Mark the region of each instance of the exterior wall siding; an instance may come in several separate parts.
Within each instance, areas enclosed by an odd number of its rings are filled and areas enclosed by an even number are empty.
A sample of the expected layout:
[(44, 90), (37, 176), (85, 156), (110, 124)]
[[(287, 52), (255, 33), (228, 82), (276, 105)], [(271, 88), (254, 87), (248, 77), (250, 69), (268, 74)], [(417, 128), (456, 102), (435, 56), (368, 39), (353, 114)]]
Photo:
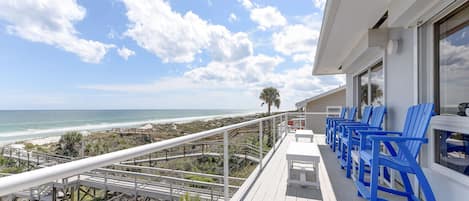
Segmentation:
[[(347, 90), (341, 90), (337, 92), (332, 94), (331, 94), (310, 102), (306, 105), (306, 112), (326, 112), (327, 106), (341, 106), (345, 105), (346, 95), (346, 91), (349, 91)], [(312, 118), (308, 117), (308, 122), (306, 122), (307, 129), (311, 129), (315, 133), (325, 133), (324, 129), (324, 125), (326, 116), (324, 115), (312, 115)]]

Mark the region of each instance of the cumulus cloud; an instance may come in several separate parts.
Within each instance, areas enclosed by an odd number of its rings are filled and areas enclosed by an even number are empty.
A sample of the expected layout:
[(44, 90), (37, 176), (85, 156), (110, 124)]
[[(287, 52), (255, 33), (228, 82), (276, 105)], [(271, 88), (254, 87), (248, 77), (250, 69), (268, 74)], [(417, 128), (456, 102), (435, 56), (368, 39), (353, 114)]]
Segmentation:
[(258, 28), (261, 30), (266, 30), (270, 28), (275, 27), (283, 26), (287, 24), (287, 20), (286, 19), (276, 7), (268, 6), (262, 7), (253, 3), (249, 0), (238, 0), (245, 9), (249, 11), (250, 15), (250, 19), (258, 24)]
[(119, 56), (120, 56), (126, 60), (128, 60), (129, 57), (135, 55), (135, 52), (134, 51), (129, 49), (124, 46), (124, 47), (117, 49), (117, 52)]
[(312, 66), (308, 64), (296, 69), (290, 69), (278, 72), (275, 68), (284, 62), (284, 59), (278, 56), (272, 57), (265, 55), (249, 56), (238, 62), (211, 62), (205, 66), (195, 68), (178, 77), (167, 77), (151, 83), (115, 85), (110, 84), (81, 86), (80, 88), (104, 91), (109, 91), (126, 93), (130, 92), (147, 93), (154, 93), (166, 91), (192, 91), (197, 90), (207, 94), (216, 91), (223, 91), (227, 97), (231, 97), (231, 91), (237, 95), (241, 91), (246, 93), (244, 97), (256, 97), (262, 88), (272, 86), (278, 88), (281, 94), (282, 102), (285, 108), (293, 107), (295, 102), (324, 92), (345, 84), (345, 78), (343, 75), (321, 76), (311, 76), (311, 70)]
[(280, 52), (286, 55), (291, 55), (297, 53), (306, 53), (314, 51), (316, 46), (319, 35), (319, 31), (310, 28), (306, 26), (301, 24), (293, 25), (286, 26), (282, 31), (273, 34), (272, 39), (273, 45), (276, 51)]
[(247, 9), (251, 9), (255, 6), (254, 5), (250, 0), (238, 0), (238, 2), (241, 2), (242, 6)]
[(51, 0), (23, 1), (5, 0), (0, 2), (0, 19), (7, 22), (6, 30), (9, 33), (30, 41), (43, 43), (54, 46), (77, 55), (82, 61), (92, 63), (99, 63), (108, 51), (109, 49), (115, 46), (92, 40), (80, 39), (78, 31), (74, 28), (74, 23), (83, 20), (87, 11), (73, 0)]
[(272, 73), (275, 67), (284, 61), (282, 57), (272, 57), (264, 55), (257, 55), (244, 58), (244, 59), (232, 62), (210, 62), (207, 66), (196, 68), (183, 74), (183, 75), (196, 81), (213, 81), (221, 83), (225, 85), (232, 86), (237, 86), (247, 84), (251, 84), (261, 82), (265, 80), (265, 75)]
[(250, 11), (250, 19), (259, 24), (258, 28), (262, 30), (265, 30), (270, 28), (279, 26), (283, 26), (287, 24), (287, 20), (286, 19), (280, 12), (277, 8), (270, 6), (266, 6), (268, 7), (259, 8), (255, 8)]
[(294, 61), (302, 61), (312, 63), (314, 59), (314, 57), (316, 50), (316, 46), (319, 35), (319, 30), (302, 24), (298, 24), (294, 25), (290, 25), (286, 26), (279, 32), (272, 34), (272, 42), (275, 50), (285, 55), (292, 56)]
[(450, 41), (449, 39), (440, 40), (440, 88), (443, 93), (444, 91), (445, 98), (442, 98), (442, 103), (440, 103), (446, 107), (456, 107), (459, 103), (466, 102), (469, 100), (469, 80), (469, 45), (462, 43), (458, 43), (454, 41)]
[(206, 50), (209, 51), (216, 60), (230, 60), (239, 59), (252, 54), (252, 44), (245, 33), (231, 33), (226, 27), (219, 25), (214, 25), (202, 19), (197, 15), (190, 11), (182, 15), (172, 10), (168, 2), (161, 0), (124, 0), (127, 10), (127, 16), (130, 22), (129, 29), (123, 34), (136, 41), (138, 45), (159, 57), (166, 63), (171, 62), (182, 63), (186, 63), (194, 61), (196, 55)]
[(238, 17), (233, 13), (230, 13), (228, 20), (229, 22), (233, 22), (238, 21)]
[(326, 0), (313, 0), (313, 3), (316, 8), (323, 10), (326, 3)]

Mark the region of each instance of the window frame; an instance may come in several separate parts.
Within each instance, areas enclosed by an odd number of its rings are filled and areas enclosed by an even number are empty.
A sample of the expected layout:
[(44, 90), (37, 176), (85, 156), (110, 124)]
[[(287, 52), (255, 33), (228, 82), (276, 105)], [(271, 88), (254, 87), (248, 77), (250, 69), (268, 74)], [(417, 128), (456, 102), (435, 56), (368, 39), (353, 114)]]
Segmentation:
[(469, 2), (459, 7), (448, 14), (433, 24), (433, 62), (433, 86), (435, 111), (438, 115), (442, 114), (440, 109), (441, 107), (440, 91), (441, 93), (440, 84), (440, 39), (442, 36), (446, 36), (457, 31), (462, 26), (469, 24), (469, 22), (464, 23), (455, 27), (450, 30), (444, 32), (444, 34), (440, 34), (440, 25), (447, 21), (449, 19), (468, 7), (469, 7)]
[[(367, 105), (371, 105), (372, 104), (371, 100), (372, 100), (371, 94), (372, 96), (371, 77), (372, 69), (379, 67), (380, 67), (383, 72), (384, 80), (386, 79), (384, 62), (382, 58), (365, 68), (354, 76), (355, 82), (357, 87), (355, 93), (356, 97), (356, 101), (355, 106), (357, 107), (358, 117), (361, 118), (361, 112), (362, 114), (361, 107), (361, 77), (365, 74), (367, 74), (367, 87), (368, 85), (367, 94)], [(383, 96), (383, 106), (385, 103), (385, 87), (386, 81), (384, 81)]]

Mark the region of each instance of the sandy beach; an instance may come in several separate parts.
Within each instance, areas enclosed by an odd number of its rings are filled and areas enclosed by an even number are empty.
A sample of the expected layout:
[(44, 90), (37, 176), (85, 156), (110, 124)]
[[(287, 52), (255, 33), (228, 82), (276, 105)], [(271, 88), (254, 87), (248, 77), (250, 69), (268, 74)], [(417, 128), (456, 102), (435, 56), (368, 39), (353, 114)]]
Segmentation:
[(75, 131), (80, 132), (84, 136), (97, 133), (98, 132), (114, 130), (121, 130), (134, 128), (137, 129), (137, 128), (145, 130), (146, 126), (148, 130), (149, 125), (155, 126), (167, 124), (180, 124), (189, 123), (197, 121), (207, 121), (227, 118), (244, 117), (250, 117), (254, 116), (258, 114), (257, 112), (251, 112), (249, 113), (234, 114), (220, 115), (216, 115), (197, 117), (184, 118), (168, 119), (164, 119), (151, 121), (133, 122), (123, 123), (116, 125), (102, 126), (98, 126), (91, 128), (80, 130), (80, 128), (60, 129), (60, 132), (50, 133), (54, 135), (52, 136), (39, 137), (18, 141), (0, 142), (0, 146), (3, 146), (11, 144), (25, 144), (29, 143), (35, 145), (45, 145), (53, 143), (57, 143), (60, 139), (62, 135), (68, 132)]

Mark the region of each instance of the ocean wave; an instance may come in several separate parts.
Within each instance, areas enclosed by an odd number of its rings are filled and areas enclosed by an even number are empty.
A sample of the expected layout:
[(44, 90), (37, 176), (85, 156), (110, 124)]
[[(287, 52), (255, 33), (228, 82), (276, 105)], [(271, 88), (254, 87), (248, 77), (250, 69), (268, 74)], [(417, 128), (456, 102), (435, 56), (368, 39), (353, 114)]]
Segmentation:
[(247, 112), (245, 113), (237, 113), (231, 114), (213, 115), (189, 117), (176, 118), (158, 119), (139, 121), (127, 122), (111, 123), (107, 123), (103, 122), (95, 124), (88, 124), (77, 126), (62, 127), (58, 128), (38, 129), (28, 129), (24, 131), (20, 131), (8, 132), (0, 133), (0, 141), (10, 141), (14, 138), (14, 141), (22, 140), (26, 140), (38, 138), (46, 137), (63, 134), (67, 132), (74, 131), (96, 131), (109, 129), (114, 128), (123, 128), (134, 127), (150, 123), (183, 123), (198, 120), (205, 120), (219, 118), (240, 116), (252, 114), (257, 112)]

